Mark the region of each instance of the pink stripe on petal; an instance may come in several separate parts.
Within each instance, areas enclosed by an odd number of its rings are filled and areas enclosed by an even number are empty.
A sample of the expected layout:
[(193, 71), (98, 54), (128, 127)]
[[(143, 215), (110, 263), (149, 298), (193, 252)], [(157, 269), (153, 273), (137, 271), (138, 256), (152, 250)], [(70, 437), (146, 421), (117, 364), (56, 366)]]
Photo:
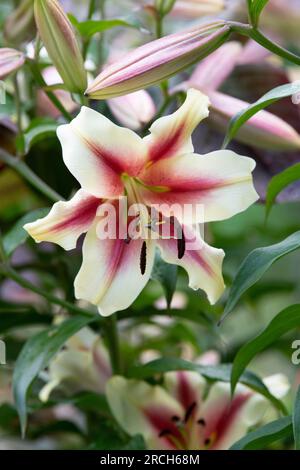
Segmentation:
[(213, 441), (211, 449), (217, 448), (226, 434), (226, 433), (230, 431), (230, 428), (234, 423), (243, 407), (251, 397), (251, 393), (243, 393), (235, 396), (231, 402), (226, 402), (222, 404), (216, 403), (212, 410), (210, 412), (205, 418), (207, 424), (205, 430), (204, 438), (208, 439), (213, 435)]
[(83, 233), (87, 231), (93, 222), (98, 208), (101, 203), (101, 199), (95, 197), (90, 195), (81, 189), (73, 197), (70, 201), (60, 201), (55, 203), (47, 216), (32, 223), (25, 224), (24, 228), (37, 242), (46, 241), (58, 244), (67, 250), (75, 248), (78, 237)]
[(57, 231), (80, 226), (84, 226), (94, 219), (97, 209), (101, 203), (101, 199), (91, 196), (87, 199), (82, 201), (80, 205), (76, 207), (74, 211), (70, 213), (69, 217), (67, 217), (62, 221), (54, 225), (51, 229), (51, 231)]
[(197, 403), (198, 396), (195, 394), (195, 390), (190, 385), (190, 383), (186, 374), (184, 371), (180, 371), (177, 373), (178, 379), (178, 396), (179, 400), (182, 404), (186, 410), (194, 403), (198, 404)]

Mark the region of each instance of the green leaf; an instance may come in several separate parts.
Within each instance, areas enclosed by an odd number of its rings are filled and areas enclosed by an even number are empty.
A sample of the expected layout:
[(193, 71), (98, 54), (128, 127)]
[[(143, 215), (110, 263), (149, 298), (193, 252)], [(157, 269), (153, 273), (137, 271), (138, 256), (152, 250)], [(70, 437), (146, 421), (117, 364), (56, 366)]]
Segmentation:
[(268, 2), (270, 0), (249, 0), (248, 3), (249, 15), (253, 26), (257, 26), (259, 19), (261, 13), (264, 8)]
[(159, 251), (156, 251), (155, 261), (151, 275), (151, 278), (159, 282), (163, 288), (167, 303), (168, 308), (170, 307), (173, 295), (176, 288), (177, 278), (177, 274), (178, 270), (176, 265), (169, 264), (164, 261), (161, 257)]
[(233, 139), (242, 125), (258, 112), (263, 109), (280, 99), (293, 95), (300, 92), (300, 83), (295, 82), (282, 85), (271, 90), (264, 95), (258, 100), (254, 103), (250, 105), (243, 110), (236, 114), (230, 121), (226, 135), (223, 144), (223, 148), (226, 148), (231, 140)]
[[(186, 370), (197, 372), (210, 380), (215, 381), (230, 382), (232, 368), (232, 364), (221, 364), (217, 366), (203, 366), (178, 358), (172, 358), (167, 357), (163, 358), (157, 359), (141, 366), (134, 366), (129, 369), (127, 376), (138, 379), (145, 379), (160, 374), (171, 371)], [(251, 372), (245, 371), (239, 381), (264, 396), (271, 401), (274, 406), (283, 413), (286, 414), (286, 409), (282, 402), (271, 394), (268, 389), (258, 376)]]
[(92, 36), (97, 33), (105, 31), (111, 29), (115, 27), (123, 27), (132, 28), (136, 29), (143, 30), (143, 28), (138, 22), (134, 21), (131, 22), (124, 19), (116, 19), (94, 20), (90, 20), (79, 22), (74, 16), (70, 14), (69, 18), (72, 23), (77, 29), (81, 35), (87, 38)]
[(300, 231), (297, 231), (279, 243), (265, 247), (258, 248), (252, 251), (245, 259), (241, 265), (233, 281), (221, 321), (232, 311), (240, 298), (249, 288), (255, 284), (272, 265), (277, 260), (300, 247)]
[(285, 188), (292, 183), (300, 179), (300, 162), (289, 167), (280, 173), (274, 176), (269, 183), (267, 188), (266, 203), (266, 218), (267, 218), (278, 194)]
[(280, 312), (258, 336), (244, 345), (242, 347), (237, 353), (234, 360), (232, 369), (231, 382), (232, 390), (234, 390), (236, 385), (245, 369), (250, 362), (255, 356), (257, 354), (268, 347), (286, 333), (295, 328), (299, 327), (300, 323), (300, 304), (296, 304), (288, 307)]
[(300, 387), (299, 385), (297, 392), (295, 400), (293, 416), (293, 428), (295, 444), (295, 448), (296, 450), (300, 450)]
[(22, 244), (27, 240), (29, 236), (27, 232), (22, 228), (26, 224), (34, 221), (45, 216), (49, 212), (49, 208), (41, 208), (31, 212), (20, 218), (7, 234), (3, 238), (3, 244), (6, 255), (9, 256), (13, 253), (16, 248)]
[(24, 133), (18, 143), (18, 147), (23, 153), (27, 154), (33, 145), (38, 142), (48, 137), (52, 137), (56, 135), (56, 131), (58, 126), (57, 122), (48, 118), (37, 118), (32, 121), (30, 125)]
[(263, 449), (270, 444), (284, 438), (291, 436), (293, 431), (292, 426), (292, 420), (290, 416), (287, 416), (271, 422), (252, 432), (251, 432), (236, 442), (229, 450), (259, 450)]
[(24, 437), (27, 421), (27, 415), (26, 402), (30, 386), (40, 371), (44, 369), (52, 358), (59, 350), (67, 340), (86, 325), (95, 320), (95, 317), (77, 316), (67, 320), (60, 324), (51, 327), (30, 338), (25, 344), (16, 362), (13, 377), (13, 390), (14, 398), (20, 419), (22, 434)]

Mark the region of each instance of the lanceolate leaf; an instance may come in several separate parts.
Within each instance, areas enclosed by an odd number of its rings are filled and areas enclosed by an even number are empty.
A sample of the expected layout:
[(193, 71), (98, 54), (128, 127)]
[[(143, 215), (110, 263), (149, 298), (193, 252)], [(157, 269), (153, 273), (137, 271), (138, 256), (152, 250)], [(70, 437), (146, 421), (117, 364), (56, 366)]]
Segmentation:
[(38, 118), (33, 120), (30, 125), (28, 129), (24, 132), (23, 136), (24, 142), (24, 150), (26, 154), (34, 144), (43, 139), (50, 137), (55, 136), (58, 125), (56, 122), (49, 119), (42, 118)]
[(27, 421), (27, 413), (26, 402), (30, 386), (41, 370), (45, 368), (51, 359), (69, 338), (89, 323), (93, 321), (94, 317), (87, 317), (78, 316), (69, 319), (58, 325), (49, 328), (32, 337), (27, 341), (20, 354), (15, 365), (13, 377), (13, 390), (14, 398), (20, 419), (22, 434), (24, 437)]
[(292, 436), (293, 431), (292, 424), (292, 418), (289, 416), (278, 419), (278, 420), (271, 422), (252, 432), (251, 432), (235, 443), (229, 450), (259, 450), (264, 449), (270, 444), (279, 440), (287, 437)]
[(296, 450), (300, 450), (300, 385), (299, 387), (296, 396), (294, 407), (293, 420), (293, 425), (295, 444), (295, 448)]
[(224, 140), (223, 147), (227, 147), (229, 143), (235, 136), (242, 125), (258, 112), (263, 109), (267, 107), (278, 100), (295, 94), (300, 92), (300, 83), (289, 83), (275, 88), (264, 95), (257, 101), (235, 115), (231, 120)]
[(237, 353), (233, 363), (231, 381), (232, 390), (234, 391), (236, 385), (244, 371), (252, 359), (260, 352), (269, 346), (289, 331), (300, 326), (300, 304), (296, 304), (288, 307), (280, 312), (270, 323), (265, 330), (252, 340), (244, 345)]
[(95, 20), (91, 20), (79, 22), (77, 20), (73, 15), (69, 15), (70, 20), (77, 29), (82, 36), (86, 37), (90, 37), (97, 33), (102, 32), (115, 27), (123, 27), (139, 29), (143, 29), (139, 23), (127, 21), (124, 19), (115, 19)]
[(6, 255), (9, 256), (13, 253), (16, 248), (22, 244), (27, 240), (29, 236), (27, 232), (22, 228), (25, 224), (36, 220), (45, 216), (49, 212), (49, 208), (42, 208), (33, 211), (27, 214), (17, 221), (15, 225), (11, 229), (3, 238), (3, 244)]
[(259, 19), (261, 13), (264, 8), (268, 2), (270, 0), (249, 0), (248, 3), (249, 12), (251, 20), (253, 26), (257, 26)]
[[(144, 379), (160, 374), (171, 371), (185, 370), (194, 371), (199, 373), (208, 379), (214, 381), (230, 382), (231, 372), (232, 368), (231, 364), (223, 364), (216, 366), (203, 366), (178, 358), (161, 358), (156, 360), (155, 360), (141, 366), (134, 366), (128, 371), (128, 375), (133, 378)], [(245, 371), (241, 377), (240, 382), (246, 385), (264, 396), (273, 403), (273, 405), (283, 413), (286, 414), (286, 409), (282, 402), (273, 396), (258, 376), (251, 372)]]
[(159, 251), (156, 251), (155, 262), (151, 275), (151, 278), (159, 282), (163, 288), (164, 292), (166, 298), (167, 306), (170, 307), (173, 295), (176, 287), (177, 279), (177, 266), (175, 265), (167, 264), (161, 257)]
[(267, 189), (266, 202), (266, 216), (267, 218), (276, 198), (279, 193), (285, 188), (292, 183), (300, 179), (300, 163), (295, 164), (289, 167), (285, 170), (278, 174), (273, 177), (268, 185)]
[(256, 283), (271, 266), (276, 261), (283, 256), (299, 248), (300, 246), (300, 231), (297, 231), (282, 241), (276, 244), (256, 249), (251, 252), (245, 259), (241, 265), (234, 279), (228, 298), (223, 315), (222, 320), (232, 311), (240, 298), (245, 292), (249, 288)]

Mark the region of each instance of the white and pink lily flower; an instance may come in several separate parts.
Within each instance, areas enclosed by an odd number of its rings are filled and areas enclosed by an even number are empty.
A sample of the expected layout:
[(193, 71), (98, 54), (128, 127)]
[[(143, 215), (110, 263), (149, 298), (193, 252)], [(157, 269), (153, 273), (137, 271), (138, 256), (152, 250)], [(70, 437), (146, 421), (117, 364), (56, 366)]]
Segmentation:
[(112, 374), (108, 352), (99, 336), (94, 333), (91, 328), (84, 328), (71, 338), (67, 342), (64, 349), (58, 353), (50, 363), (48, 373), (48, 380), (44, 387), (40, 391), (40, 398), (42, 402), (47, 402), (53, 390), (58, 388), (68, 395), (84, 391), (90, 391), (98, 393), (104, 393), (105, 387), (108, 380)]
[[(95, 304), (102, 315), (106, 316), (129, 307), (145, 286), (151, 274), (156, 246), (160, 249), (161, 255), (166, 262), (182, 266), (188, 272), (190, 288), (204, 290), (210, 302), (215, 303), (223, 292), (222, 264), (224, 252), (206, 244), (192, 225), (217, 220), (226, 219), (244, 210), (258, 199), (253, 185), (251, 173), (256, 165), (252, 159), (240, 156), (231, 151), (215, 151), (205, 155), (194, 155), (191, 134), (200, 121), (208, 115), (208, 98), (198, 91), (190, 89), (183, 105), (173, 114), (159, 118), (150, 128), (150, 134), (143, 139), (131, 130), (119, 127), (97, 112), (85, 107), (71, 123), (58, 127), (58, 136), (62, 145), (64, 162), (82, 187), (69, 202), (57, 202), (46, 217), (25, 225), (25, 229), (37, 242), (48, 241), (56, 243), (68, 250), (75, 248), (78, 237), (83, 233), (87, 232), (83, 245), (83, 263), (75, 281), (75, 296)], [(129, 216), (123, 205), (124, 196), (133, 212)], [(104, 234), (106, 225), (114, 229), (112, 233)]]
[(249, 428), (259, 423), (269, 406), (266, 399), (243, 385), (239, 385), (232, 400), (229, 383), (214, 382), (207, 393), (208, 384), (204, 377), (195, 372), (185, 371), (165, 373), (163, 386), (153, 386), (143, 381), (133, 380), (128, 380), (120, 376), (114, 376), (108, 382), (106, 388), (106, 395), (112, 412), (121, 427), (130, 435), (140, 434), (144, 437), (147, 447), (154, 450), (226, 450), (235, 442), (246, 434)]

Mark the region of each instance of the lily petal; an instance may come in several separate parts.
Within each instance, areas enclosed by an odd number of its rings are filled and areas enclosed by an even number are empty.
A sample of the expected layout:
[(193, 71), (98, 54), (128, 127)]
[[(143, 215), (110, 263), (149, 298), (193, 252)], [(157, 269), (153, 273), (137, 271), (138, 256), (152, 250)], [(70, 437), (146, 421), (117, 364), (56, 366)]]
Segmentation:
[(123, 192), (123, 184), (120, 177), (124, 172), (131, 176), (137, 176), (147, 158), (147, 150), (141, 138), (131, 130), (117, 126), (104, 116), (89, 108), (83, 106), (77, 117), (69, 124), (61, 126), (57, 129), (57, 134), (61, 142), (63, 150), (63, 158), (66, 165), (84, 189), (97, 197), (111, 197), (120, 196)]
[(151, 241), (147, 242), (145, 266), (144, 274), (142, 273), (141, 266), (141, 255), (144, 241), (141, 238), (128, 241), (121, 238), (114, 238), (100, 239), (97, 235), (97, 229), (98, 221), (97, 219), (87, 234), (83, 244), (83, 260), (82, 265), (74, 283), (76, 298), (86, 300), (97, 306), (101, 315), (108, 316), (117, 311), (123, 310), (129, 307), (137, 297), (146, 284), (150, 277), (151, 272), (154, 260), (154, 243)]
[(170, 395), (177, 399), (178, 402), (181, 403), (184, 409), (187, 410), (196, 402), (198, 409), (201, 405), (203, 400), (204, 391), (207, 383), (205, 379), (199, 373), (190, 371), (177, 371), (175, 372), (169, 372), (164, 375), (164, 384)]
[[(128, 380), (119, 376), (115, 376), (107, 382), (106, 393), (111, 410), (116, 419), (122, 428), (130, 435), (142, 434), (149, 449), (175, 449), (174, 445), (168, 438), (167, 431), (170, 431), (180, 439), (177, 427), (172, 419), (175, 416), (180, 416), (184, 415), (184, 410), (181, 405), (160, 386), (151, 386), (145, 382), (133, 380)], [(165, 429), (166, 437), (160, 436)]]
[(145, 137), (144, 140), (147, 144), (149, 149), (149, 161), (154, 162), (175, 156), (193, 152), (194, 149), (192, 144), (191, 135), (193, 131), (200, 121), (208, 116), (208, 112), (209, 101), (208, 97), (197, 90), (189, 89), (184, 104), (176, 111), (170, 115), (161, 117), (154, 122), (150, 128), (151, 134)]
[(232, 444), (245, 435), (250, 426), (257, 424), (262, 418), (268, 407), (268, 403), (266, 399), (260, 395), (252, 392), (249, 388), (239, 385), (237, 388), (236, 393), (231, 401), (230, 385), (227, 383), (215, 382), (210, 389), (208, 397), (201, 411), (201, 415), (206, 423), (204, 431), (204, 437), (210, 449), (228, 449)]
[(24, 229), (33, 237), (36, 242), (46, 241), (56, 243), (65, 249), (70, 250), (75, 248), (77, 240), (81, 234), (87, 231), (91, 225), (95, 217), (97, 209), (102, 201), (90, 195), (83, 190), (79, 190), (71, 200), (66, 202), (62, 201), (55, 203), (47, 216), (34, 222), (24, 225)]
[[(244, 210), (259, 198), (253, 186), (251, 173), (255, 166), (255, 161), (250, 158), (241, 156), (229, 150), (220, 150), (204, 155), (191, 154), (158, 161), (158, 162), (148, 167), (140, 177), (146, 187), (141, 187), (140, 192), (145, 202), (149, 205), (154, 205), (167, 217), (171, 215), (175, 216), (179, 221), (187, 224), (198, 223), (227, 219)], [(182, 210), (183, 205), (187, 205), (194, 210)], [(151, 190), (151, 186), (160, 188), (160, 191)], [(198, 210), (201, 206), (203, 210)]]
[[(161, 239), (156, 241), (160, 249), (162, 258), (168, 263), (179, 265), (187, 271), (189, 278), (189, 285), (193, 290), (201, 289), (205, 291), (211, 304), (213, 304), (219, 299), (223, 292), (225, 287), (222, 275), (222, 263), (225, 255), (223, 250), (211, 247), (202, 240), (199, 235), (190, 227), (184, 226), (182, 227), (185, 239), (187, 245), (183, 256), (179, 260), (178, 253), (178, 245), (176, 239)], [(188, 243), (194, 244), (200, 248), (188, 249)]]

